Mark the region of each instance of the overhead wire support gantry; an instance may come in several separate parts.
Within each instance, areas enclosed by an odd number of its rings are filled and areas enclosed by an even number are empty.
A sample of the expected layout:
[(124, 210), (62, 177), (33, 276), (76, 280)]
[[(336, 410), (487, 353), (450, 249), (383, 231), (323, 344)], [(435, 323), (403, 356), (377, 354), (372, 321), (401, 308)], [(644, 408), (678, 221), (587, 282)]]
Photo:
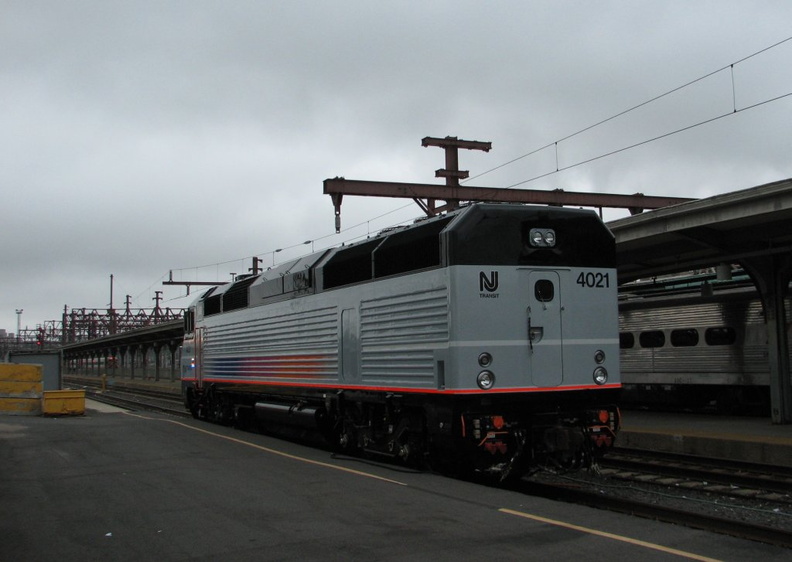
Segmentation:
[[(461, 202), (497, 202), (604, 208), (627, 208), (631, 214), (638, 214), (647, 209), (657, 209), (693, 200), (688, 198), (655, 196), (649, 196), (639, 193), (631, 195), (598, 193), (570, 192), (560, 189), (550, 191), (461, 186), (458, 180), (468, 178), (468, 172), (458, 169), (458, 148), (483, 150), (488, 152), (491, 148), (491, 142), (467, 141), (451, 137), (440, 138), (426, 137), (422, 141), (422, 146), (438, 146), (444, 148), (446, 153), (446, 168), (436, 170), (436, 177), (445, 177), (446, 185), (348, 180), (342, 177), (327, 179), (323, 182), (324, 193), (330, 195), (334, 204), (336, 232), (340, 232), (340, 209), (344, 195), (371, 196), (413, 199), (429, 217), (458, 208)], [(446, 204), (437, 206), (438, 199)]]

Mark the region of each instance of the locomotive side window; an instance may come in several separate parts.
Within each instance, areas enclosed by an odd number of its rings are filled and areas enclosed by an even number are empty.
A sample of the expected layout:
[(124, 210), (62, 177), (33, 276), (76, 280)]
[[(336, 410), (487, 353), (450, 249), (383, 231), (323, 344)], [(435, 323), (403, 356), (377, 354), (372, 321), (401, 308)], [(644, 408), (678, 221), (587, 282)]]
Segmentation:
[(377, 278), (440, 266), (440, 241), (439, 234), (451, 219), (445, 218), (432, 221), (415, 227), (390, 234), (376, 249), (373, 253), (374, 271), (374, 277)]
[(238, 309), (245, 308), (249, 305), (249, 287), (256, 279), (255, 275), (236, 281), (222, 296), (222, 308), (224, 312)]
[(730, 327), (714, 327), (712, 328), (708, 328), (705, 332), (705, 342), (709, 345), (713, 346), (722, 345), (733, 345), (736, 341), (736, 331)]
[(665, 344), (665, 334), (660, 330), (642, 332), (639, 337), (639, 342), (642, 348), (650, 348), (663, 347)]
[(554, 298), (554, 286), (551, 280), (541, 279), (535, 283), (534, 291), (536, 300), (540, 302), (551, 302)]
[(204, 315), (206, 316), (215, 314), (219, 314), (221, 311), (221, 303), (222, 295), (215, 295), (206, 298), (204, 302)]
[(672, 346), (677, 347), (688, 347), (697, 345), (699, 341), (699, 335), (697, 329), (677, 329), (672, 331), (670, 337)]
[(189, 308), (185, 310), (183, 319), (184, 323), (184, 330), (187, 335), (193, 333), (195, 326), (195, 313), (194, 308)]
[(201, 296), (199, 305), (203, 306), (197, 310), (200, 310), (204, 316), (221, 313), (221, 298), (218, 294), (212, 298), (212, 296), (218, 287), (212, 287), (204, 293)]
[(383, 239), (374, 239), (338, 251), (324, 266), (324, 290), (370, 280), (373, 276), (372, 254), (376, 247), (381, 243)]
[(620, 332), (619, 337), (620, 349), (630, 349), (634, 347), (635, 343), (635, 338), (633, 334), (629, 332)]

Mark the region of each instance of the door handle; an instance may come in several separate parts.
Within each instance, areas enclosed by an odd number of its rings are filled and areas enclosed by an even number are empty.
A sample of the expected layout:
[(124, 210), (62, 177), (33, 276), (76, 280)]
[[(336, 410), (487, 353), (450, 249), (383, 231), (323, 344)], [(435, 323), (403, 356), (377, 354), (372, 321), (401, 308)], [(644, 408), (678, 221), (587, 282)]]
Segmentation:
[(530, 305), (527, 309), (528, 327), (528, 338), (529, 346), (532, 353), (533, 351), (533, 344), (538, 342), (542, 340), (543, 334), (543, 327), (535, 327), (532, 325), (531, 310)]

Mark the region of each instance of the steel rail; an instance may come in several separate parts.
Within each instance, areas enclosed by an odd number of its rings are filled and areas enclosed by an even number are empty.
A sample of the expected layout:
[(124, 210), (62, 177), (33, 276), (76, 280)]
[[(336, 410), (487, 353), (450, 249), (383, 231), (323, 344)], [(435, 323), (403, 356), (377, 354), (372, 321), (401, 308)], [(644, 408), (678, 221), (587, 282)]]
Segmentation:
[(606, 496), (593, 492), (524, 480), (514, 485), (521, 492), (529, 495), (613, 511), (650, 519), (676, 524), (707, 531), (789, 548), (792, 548), (792, 535), (789, 531), (700, 513), (622, 498)]
[(615, 449), (600, 460), (600, 467), (629, 471), (635, 471), (679, 478), (705, 481), (709, 484), (716, 484), (774, 492), (781, 494), (792, 494), (792, 469), (782, 467), (735, 461), (715, 460), (687, 455), (658, 453), (650, 451)]

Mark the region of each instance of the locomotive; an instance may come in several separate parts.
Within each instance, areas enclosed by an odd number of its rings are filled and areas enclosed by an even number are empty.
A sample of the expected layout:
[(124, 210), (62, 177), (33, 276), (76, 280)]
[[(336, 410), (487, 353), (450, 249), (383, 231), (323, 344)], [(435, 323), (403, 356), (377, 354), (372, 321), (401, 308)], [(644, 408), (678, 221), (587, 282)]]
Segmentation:
[(318, 252), (205, 291), (186, 311), (181, 370), (183, 401), (195, 417), (226, 424), (254, 421), (266, 430), (295, 429), (317, 433), (339, 450), (382, 456), (453, 471), (479, 472), (507, 477), (545, 466), (568, 468), (588, 467), (613, 444), (621, 422), (617, 402), (620, 387), (615, 238), (594, 211), (567, 208), (479, 203), (378, 234), (363, 241)]

